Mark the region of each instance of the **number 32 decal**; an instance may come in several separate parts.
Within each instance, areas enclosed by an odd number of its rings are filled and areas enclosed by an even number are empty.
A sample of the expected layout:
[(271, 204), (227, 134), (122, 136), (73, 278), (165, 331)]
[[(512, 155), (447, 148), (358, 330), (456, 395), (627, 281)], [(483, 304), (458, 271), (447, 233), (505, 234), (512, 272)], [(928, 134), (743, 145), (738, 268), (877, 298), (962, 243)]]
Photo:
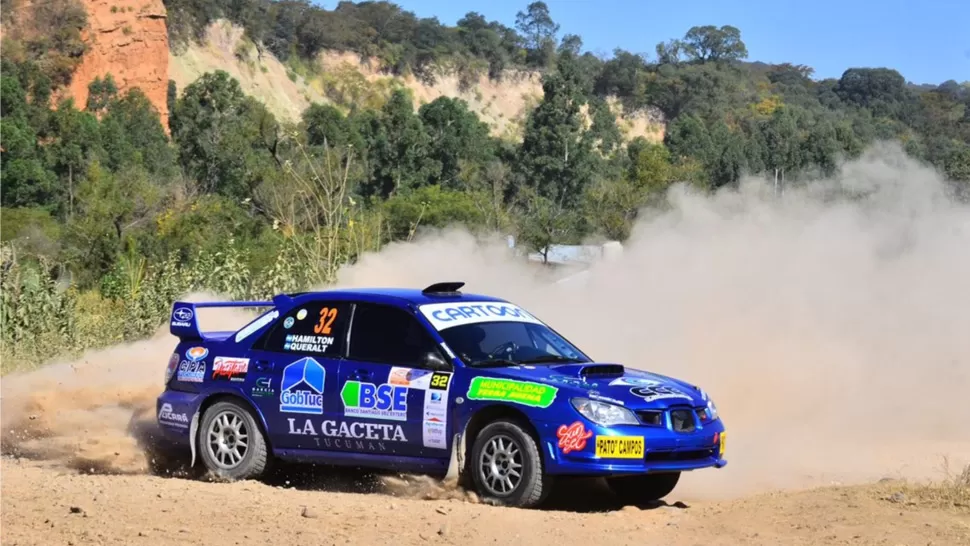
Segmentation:
[(314, 327), (314, 331), (316, 334), (329, 335), (332, 329), (332, 324), (337, 317), (338, 311), (336, 308), (323, 307), (320, 311), (320, 318), (318, 323)]

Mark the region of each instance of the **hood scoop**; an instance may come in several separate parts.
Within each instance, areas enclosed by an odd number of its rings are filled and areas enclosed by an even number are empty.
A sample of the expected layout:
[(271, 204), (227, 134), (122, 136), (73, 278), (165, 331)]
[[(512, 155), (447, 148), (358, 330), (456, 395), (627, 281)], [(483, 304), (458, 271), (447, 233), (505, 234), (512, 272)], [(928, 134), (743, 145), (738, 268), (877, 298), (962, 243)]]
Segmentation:
[(623, 365), (615, 364), (595, 364), (593, 365), (584, 366), (579, 372), (579, 376), (586, 378), (613, 377), (619, 377), (625, 375), (625, 369)]

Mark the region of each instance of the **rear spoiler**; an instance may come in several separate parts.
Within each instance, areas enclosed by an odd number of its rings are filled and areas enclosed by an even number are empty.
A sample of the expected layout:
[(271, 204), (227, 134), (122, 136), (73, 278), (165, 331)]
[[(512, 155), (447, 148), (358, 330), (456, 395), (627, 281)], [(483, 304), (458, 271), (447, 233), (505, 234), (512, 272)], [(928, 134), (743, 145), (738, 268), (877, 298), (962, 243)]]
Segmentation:
[[(287, 295), (281, 295), (274, 298), (272, 302), (266, 301), (212, 302), (189, 302), (177, 301), (173, 305), (170, 321), (170, 333), (182, 340), (202, 340), (204, 337), (199, 327), (197, 315), (197, 310), (201, 308), (243, 308), (266, 307), (289, 307), (292, 301)], [(237, 342), (265, 326), (280, 315), (278, 309), (260, 317), (237, 332), (235, 337)]]

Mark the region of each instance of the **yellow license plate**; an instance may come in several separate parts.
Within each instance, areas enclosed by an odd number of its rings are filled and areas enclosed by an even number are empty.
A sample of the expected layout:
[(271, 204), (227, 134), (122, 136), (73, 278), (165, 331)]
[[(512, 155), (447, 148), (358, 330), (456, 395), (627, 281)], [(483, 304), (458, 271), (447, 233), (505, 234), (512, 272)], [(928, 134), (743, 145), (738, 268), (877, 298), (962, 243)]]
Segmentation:
[(723, 431), (720, 435), (720, 444), (719, 449), (720, 457), (723, 458), (725, 453), (726, 432), (725, 434)]
[(644, 437), (610, 436), (597, 436), (596, 441), (596, 456), (602, 458), (638, 459), (644, 457)]

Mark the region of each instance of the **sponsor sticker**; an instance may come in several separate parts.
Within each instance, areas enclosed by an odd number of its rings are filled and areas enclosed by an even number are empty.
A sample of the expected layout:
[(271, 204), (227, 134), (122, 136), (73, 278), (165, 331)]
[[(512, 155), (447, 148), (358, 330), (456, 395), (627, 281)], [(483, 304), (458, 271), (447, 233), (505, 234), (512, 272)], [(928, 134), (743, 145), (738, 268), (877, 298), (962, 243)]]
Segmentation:
[(376, 384), (357, 381), (347, 381), (341, 391), (341, 398), (344, 403), (344, 415), (364, 418), (403, 421), (407, 420), (407, 402), (408, 388), (403, 386), (388, 384), (374, 385)]
[(392, 367), (388, 379), (389, 384), (404, 386), (415, 389), (427, 389), (432, 378), (432, 371), (426, 370), (398, 367)]
[(297, 320), (302, 320), (306, 318), (307, 314), (307, 310), (305, 309), (300, 309), (297, 314), (296, 316)]
[(441, 330), (456, 326), (484, 322), (512, 321), (539, 324), (544, 324), (522, 308), (513, 304), (504, 302), (459, 302), (453, 303), (428, 304), (418, 307), (422, 313), (437, 330)]
[(294, 325), (295, 321), (293, 317), (287, 317), (284, 321), (283, 325), (285, 329), (289, 329)]
[(280, 404), (280, 411), (286, 413), (323, 414), (323, 394), (325, 385), (326, 371), (322, 365), (311, 357), (306, 357), (289, 364), (283, 371), (281, 383)]
[(271, 385), (271, 378), (267, 377), (261, 377), (256, 379), (255, 383), (251, 391), (252, 397), (270, 397), (276, 395)]
[(386, 442), (407, 442), (402, 426), (397, 424), (369, 422), (354, 422), (331, 420), (323, 420), (317, 425), (309, 418), (305, 419), (302, 426), (297, 424), (295, 418), (288, 418), (288, 434), (311, 437), (315, 442), (317, 447), (325, 449), (344, 449), (360, 451), (381, 452), (387, 451)]
[(599, 385), (596, 383), (588, 383), (584, 380), (579, 378), (570, 377), (562, 375), (551, 375), (545, 380), (567, 386), (578, 388), (589, 389)]
[(186, 351), (185, 355), (188, 360), (192, 362), (199, 362), (203, 360), (208, 356), (209, 352), (207, 348), (203, 347), (192, 347)]
[(158, 419), (159, 423), (180, 428), (189, 428), (189, 419), (187, 413), (175, 413), (173, 406), (169, 403), (163, 403), (158, 414)]
[(591, 437), (593, 433), (585, 428), (582, 422), (576, 421), (570, 425), (560, 425), (556, 433), (558, 440), (558, 446), (564, 454), (584, 450), (587, 444), (587, 440)]
[(601, 458), (634, 459), (643, 458), (645, 449), (644, 438), (639, 436), (596, 436), (596, 457)]
[(625, 405), (623, 401), (613, 398), (601, 395), (593, 390), (588, 393), (589, 398), (596, 400), (607, 402), (622, 406)]
[(447, 373), (436, 372), (431, 375), (429, 389), (425, 391), (423, 421), (423, 445), (427, 448), (447, 449), (448, 445), (446, 436), (448, 417), (448, 408), (451, 374)]
[(554, 401), (558, 391), (557, 387), (526, 381), (499, 379), (480, 377), (474, 377), (470, 385), (467, 396), (471, 400), (483, 400), (511, 402), (538, 408), (548, 408)]
[(684, 398), (691, 399), (690, 396), (674, 388), (662, 385), (655, 385), (657, 386), (639, 387), (631, 388), (630, 392), (634, 395), (642, 398), (647, 401), (674, 398)]
[(654, 379), (627, 376), (626, 377), (622, 377), (612, 380), (608, 385), (612, 386), (648, 387), (661, 384), (661, 382)]
[(279, 310), (274, 310), (263, 315), (239, 331), (235, 336), (235, 340), (237, 343), (261, 329), (277, 318), (279, 315)]
[(283, 349), (289, 351), (325, 353), (330, 346), (334, 343), (334, 337), (330, 336), (302, 335), (296, 334), (290, 334), (285, 337)]
[(183, 360), (179, 365), (176, 379), (181, 382), (203, 383), (206, 370), (206, 364), (203, 362)]
[(215, 358), (213, 364), (212, 379), (226, 379), (238, 382), (245, 381), (248, 371), (249, 358), (220, 357)]

